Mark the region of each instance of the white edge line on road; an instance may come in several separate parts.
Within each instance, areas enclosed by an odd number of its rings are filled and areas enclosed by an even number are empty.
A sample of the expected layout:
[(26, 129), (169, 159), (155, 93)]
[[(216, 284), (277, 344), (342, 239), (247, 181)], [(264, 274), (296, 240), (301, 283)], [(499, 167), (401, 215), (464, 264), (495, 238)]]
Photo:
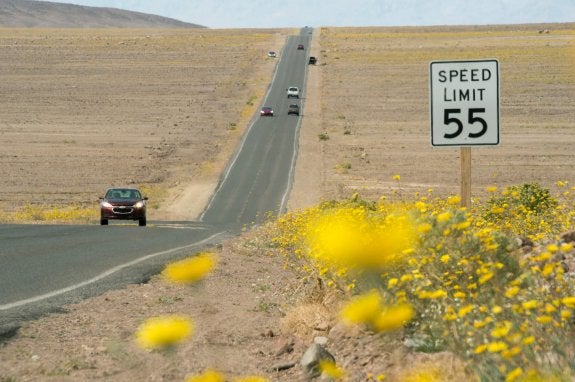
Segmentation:
[(93, 278), (71, 286), (41, 295), (26, 299), (3, 305), (0, 305), (0, 311), (6, 310), (53, 297), (69, 292), (82, 287), (96, 282), (121, 270), (152, 258), (187, 249), (203, 244), (224, 233), (220, 232), (196, 243), (160, 252), (150, 254), (141, 258), (132, 261), (112, 268), (100, 274)]

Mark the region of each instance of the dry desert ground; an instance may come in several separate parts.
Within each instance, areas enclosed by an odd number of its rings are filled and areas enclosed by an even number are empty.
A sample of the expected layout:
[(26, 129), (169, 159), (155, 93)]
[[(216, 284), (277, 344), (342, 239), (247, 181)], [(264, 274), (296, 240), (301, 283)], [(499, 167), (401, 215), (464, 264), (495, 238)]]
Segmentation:
[[(91, 207), (107, 185), (134, 184), (144, 187), (157, 201), (150, 219), (193, 219), (206, 201), (225, 163), (264, 95), (276, 63), (264, 54), (270, 49), (280, 51), (285, 38), (296, 30), (0, 30), (2, 92), (0, 134), (0, 212), (9, 213), (30, 204), (50, 208), (72, 203)], [(430, 61), (495, 58), (500, 62), (501, 145), (494, 147), (472, 149), (472, 197), (484, 196), (486, 187), (536, 182), (553, 189), (557, 181), (573, 182), (575, 111), (575, 24), (413, 28), (316, 28), (310, 52), (319, 59), (309, 70), (295, 181), (290, 200), (290, 209), (304, 208), (325, 199), (346, 197), (356, 192), (366, 198), (405, 197), (418, 193), (456, 194), (459, 190), (459, 149), (432, 147), (430, 143), (428, 70)], [(66, 308), (66, 312), (25, 323), (16, 335), (0, 343), (0, 381), (178, 381), (212, 367), (233, 376), (256, 374), (278, 381), (306, 380), (297, 367), (278, 373), (270, 369), (281, 362), (295, 362), (315, 335), (328, 335), (328, 347), (353, 381), (369, 381), (383, 373), (389, 381), (399, 380), (402, 369), (428, 364), (447, 365), (445, 380), (462, 381), (461, 369), (449, 354), (416, 355), (364, 332), (341, 330), (327, 307), (337, 304), (301, 304), (306, 293), (301, 280), (264, 252), (257, 232), (248, 232), (218, 249), (221, 260), (215, 273), (194, 288), (175, 287), (160, 279), (98, 296)], [(197, 325), (193, 340), (169, 353), (147, 352), (135, 346), (132, 335), (143, 318), (177, 312), (190, 313)]]

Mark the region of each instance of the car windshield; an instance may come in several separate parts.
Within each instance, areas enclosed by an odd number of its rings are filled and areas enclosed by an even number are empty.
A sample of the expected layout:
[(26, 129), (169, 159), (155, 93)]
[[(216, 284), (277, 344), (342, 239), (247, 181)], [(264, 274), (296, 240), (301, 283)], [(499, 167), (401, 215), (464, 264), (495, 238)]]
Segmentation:
[(107, 191), (105, 198), (108, 199), (141, 199), (141, 195), (139, 191), (134, 189), (111, 189)]

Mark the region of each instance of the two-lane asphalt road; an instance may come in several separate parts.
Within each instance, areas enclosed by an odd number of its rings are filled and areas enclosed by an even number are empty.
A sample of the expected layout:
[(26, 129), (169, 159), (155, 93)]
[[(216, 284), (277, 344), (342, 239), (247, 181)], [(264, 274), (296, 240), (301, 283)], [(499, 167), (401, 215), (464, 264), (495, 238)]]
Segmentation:
[[(160, 270), (166, 262), (183, 257), (238, 233), (241, 228), (260, 222), (270, 215), (277, 215), (285, 209), (297, 153), (297, 139), (301, 116), (286, 115), (289, 103), (299, 103), (303, 115), (303, 99), (287, 99), (286, 87), (297, 86), (302, 90), (304, 99), (308, 52), (312, 29), (304, 28), (299, 36), (290, 36), (282, 50), (273, 80), (263, 103), (274, 108), (274, 117), (255, 116), (219, 183), (218, 187), (198, 222), (150, 222), (147, 227), (113, 224), (104, 227), (93, 225), (72, 226), (68, 225), (0, 225), (0, 338), (11, 333), (20, 321), (36, 317), (59, 309), (66, 304), (132, 283), (142, 282)], [(304, 44), (305, 50), (297, 50), (297, 44)]]
[[(304, 29), (301, 36), (290, 36), (281, 54), (274, 79), (262, 105), (272, 107), (274, 111), (274, 117), (260, 117), (250, 126), (246, 135), (223, 177), (207, 208), (201, 216), (200, 221), (207, 223), (233, 223), (241, 225), (247, 225), (261, 222), (270, 215), (275, 216), (284, 210), (291, 184), (297, 151), (297, 140), (301, 117), (303, 113), (303, 100), (305, 93), (301, 94), (299, 99), (292, 98), (288, 99), (286, 90), (290, 85), (304, 89), (309, 43), (308, 29)], [(288, 106), (293, 103), (300, 105), (300, 116), (288, 114)], [(299, 44), (304, 45), (304, 50), (296, 49)]]

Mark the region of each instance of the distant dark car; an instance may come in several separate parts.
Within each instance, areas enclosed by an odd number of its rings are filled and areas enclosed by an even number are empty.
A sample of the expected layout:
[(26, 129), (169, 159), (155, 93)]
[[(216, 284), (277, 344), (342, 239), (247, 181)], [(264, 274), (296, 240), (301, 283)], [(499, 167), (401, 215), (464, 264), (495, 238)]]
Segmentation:
[(262, 107), (261, 111), (260, 112), (260, 116), (269, 116), (273, 117), (274, 113), (273, 109), (270, 107)]
[(302, 44), (298, 44), (297, 49), (298, 50), (304, 50), (304, 45)]
[(309, 59), (308, 64), (313, 65), (315, 65), (317, 61), (316, 57), (312, 56), (310, 56)]
[(298, 115), (299, 117), (300, 111), (299, 105), (295, 104), (290, 104), (288, 107), (288, 115), (293, 114)]
[(108, 225), (108, 220), (138, 220), (140, 226), (146, 226), (146, 205), (147, 197), (143, 197), (140, 191), (134, 188), (109, 188), (104, 197), (100, 198), (100, 208), (101, 212), (100, 225)]

